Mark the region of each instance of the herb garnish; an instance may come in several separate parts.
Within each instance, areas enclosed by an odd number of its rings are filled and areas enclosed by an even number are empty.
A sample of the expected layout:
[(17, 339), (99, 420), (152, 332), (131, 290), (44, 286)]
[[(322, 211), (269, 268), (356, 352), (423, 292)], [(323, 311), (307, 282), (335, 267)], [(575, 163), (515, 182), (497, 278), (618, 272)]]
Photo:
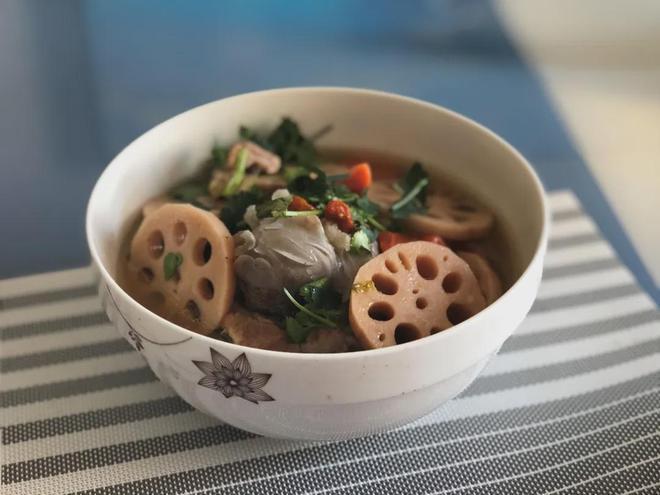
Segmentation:
[(316, 308), (335, 309), (341, 304), (341, 297), (337, 292), (333, 290), (327, 277), (323, 277), (321, 278), (303, 285), (298, 291), (298, 292), (306, 304), (311, 305)]
[(333, 328), (337, 326), (333, 321), (327, 319), (320, 315), (315, 313), (309, 309), (298, 302), (285, 287), (284, 292), (287, 297), (296, 308), (300, 311), (304, 313), (311, 318), (315, 320), (322, 325), (327, 326)]
[(403, 179), (396, 184), (396, 188), (401, 194), (401, 198), (391, 206), (390, 211), (393, 218), (398, 219), (405, 218), (414, 213), (423, 213), (427, 210), (425, 205), (426, 197), (426, 193), (429, 182), (428, 176), (419, 162), (415, 162), (403, 178)]
[(234, 167), (234, 171), (223, 191), (223, 196), (228, 197), (233, 195), (239, 190), (240, 186), (244, 179), (248, 160), (248, 152), (246, 148), (242, 148), (238, 153)]
[(315, 165), (317, 160), (317, 154), (313, 142), (305, 137), (301, 132), (297, 124), (291, 119), (287, 117), (282, 119), (281, 124), (267, 137), (267, 142), (272, 151), (281, 157), (283, 164), (301, 166), (307, 168)]
[(178, 268), (183, 262), (183, 257), (181, 253), (177, 252), (170, 252), (165, 256), (163, 261), (164, 269), (164, 274), (165, 280), (169, 280), (174, 277), (177, 272)]
[(317, 209), (298, 211), (290, 211), (288, 208), (292, 201), (292, 195), (271, 200), (266, 201), (256, 206), (257, 217), (260, 219), (270, 217), (276, 218), (291, 217), (313, 216), (317, 216), (321, 214), (321, 210)]
[(229, 148), (219, 145), (215, 145), (212, 149), (211, 156), (212, 154), (213, 165), (217, 168), (221, 168), (225, 167), (226, 163), (229, 153)]
[(292, 200), (291, 195), (269, 200), (257, 205), (256, 208), (257, 217), (261, 219), (268, 217), (283, 217)]
[(358, 254), (361, 252), (371, 252), (371, 243), (376, 239), (375, 233), (369, 229), (363, 228), (353, 233), (350, 243), (350, 248), (352, 252)]
[(170, 192), (172, 198), (183, 202), (190, 203), (196, 206), (205, 208), (203, 204), (198, 201), (198, 198), (204, 196), (208, 195), (207, 187), (206, 183), (197, 180), (186, 182), (174, 187)]
[(232, 234), (247, 227), (243, 219), (246, 210), (250, 205), (257, 204), (263, 200), (263, 192), (259, 189), (255, 187), (248, 191), (242, 191), (230, 197), (226, 202), (220, 213), (220, 218)]
[[(304, 136), (300, 130), (296, 122), (286, 116), (275, 129), (267, 136), (263, 136), (251, 129), (241, 125), (239, 132), (239, 137), (244, 140), (249, 140), (279, 155), (282, 161), (285, 166), (297, 166), (309, 169), (315, 166), (317, 161), (317, 153), (313, 141)], [(331, 126), (327, 126), (322, 129), (323, 133), (331, 131)], [(316, 134), (315, 139), (319, 137), (319, 133)]]
[(292, 341), (298, 343), (304, 342), (312, 331), (319, 328), (330, 328), (345, 327), (347, 316), (341, 306), (341, 296), (333, 290), (327, 278), (322, 278), (304, 285), (297, 291), (302, 302), (298, 301), (286, 288), (283, 289), (286, 296), (297, 310), (295, 314), (286, 318), (285, 325), (287, 334)]

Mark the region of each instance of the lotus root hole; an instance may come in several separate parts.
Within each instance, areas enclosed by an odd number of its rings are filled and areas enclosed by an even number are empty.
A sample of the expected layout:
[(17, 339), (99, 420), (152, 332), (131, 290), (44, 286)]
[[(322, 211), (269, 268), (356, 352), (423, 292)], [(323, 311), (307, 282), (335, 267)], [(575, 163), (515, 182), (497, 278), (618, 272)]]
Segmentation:
[(385, 265), (388, 270), (392, 273), (396, 273), (398, 272), (398, 268), (394, 262), (392, 260), (388, 259), (385, 261)]
[(445, 276), (442, 282), (442, 287), (446, 293), (454, 293), (458, 291), (462, 283), (462, 279), (459, 273), (455, 272), (451, 272)]
[(401, 323), (395, 327), (394, 337), (397, 344), (401, 344), (412, 341), (416, 340), (421, 337), (419, 330), (414, 325), (407, 323)]
[(154, 291), (150, 293), (149, 293), (147, 297), (147, 304), (152, 307), (160, 306), (161, 305), (165, 303), (165, 298), (164, 294), (158, 291)]
[(213, 299), (214, 295), (214, 285), (209, 279), (205, 278), (201, 278), (198, 283), (198, 292), (200, 293), (201, 297), (205, 299), (205, 300), (209, 300)]
[(190, 318), (195, 321), (199, 321), (201, 318), (201, 312), (197, 304), (192, 300), (190, 300), (186, 303), (185, 308)]
[(438, 267), (436, 262), (431, 257), (427, 256), (418, 256), (416, 259), (417, 271), (421, 277), (427, 280), (433, 280), (437, 277), (438, 273)]
[(441, 330), (440, 328), (436, 327), (432, 327), (430, 331), (430, 334), (433, 335), (440, 332)]
[(173, 232), (175, 243), (178, 245), (182, 245), (186, 239), (187, 233), (187, 228), (184, 222), (177, 221), (173, 228)]
[(381, 333), (378, 334), (378, 340), (382, 342), (385, 340), (385, 334), (381, 332)]
[(150, 268), (146, 267), (145, 267), (141, 269), (139, 273), (139, 277), (141, 281), (148, 284), (152, 282), (154, 278), (154, 273)]
[(212, 248), (210, 242), (205, 238), (201, 238), (196, 241), (193, 253), (193, 260), (196, 265), (201, 266), (205, 265), (211, 259), (212, 253)]
[(410, 270), (411, 268), (411, 264), (408, 258), (404, 253), (400, 252), (398, 252), (398, 256), (400, 260), (401, 263), (406, 270)]
[(376, 302), (370, 306), (368, 310), (368, 314), (373, 320), (380, 321), (388, 321), (392, 319), (394, 315), (394, 309), (389, 303), (385, 302)]
[(451, 303), (447, 308), (447, 318), (453, 325), (457, 325), (467, 319), (471, 316), (470, 311), (462, 305), (458, 303)]
[(161, 257), (164, 251), (165, 244), (164, 243), (164, 238), (162, 232), (157, 230), (148, 235), (147, 244), (149, 254), (153, 259), (157, 259)]
[(416, 299), (416, 307), (421, 310), (425, 309), (427, 307), (428, 303), (427, 299), (422, 297)]
[(371, 278), (377, 290), (382, 293), (388, 295), (395, 295), (398, 291), (398, 284), (396, 280), (386, 275), (382, 274), (376, 274)]

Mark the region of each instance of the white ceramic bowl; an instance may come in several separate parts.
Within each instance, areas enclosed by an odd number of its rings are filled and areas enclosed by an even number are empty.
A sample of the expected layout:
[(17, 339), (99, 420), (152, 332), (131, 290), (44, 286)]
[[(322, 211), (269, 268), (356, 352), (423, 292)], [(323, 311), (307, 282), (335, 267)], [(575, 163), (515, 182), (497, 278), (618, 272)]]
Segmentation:
[[(134, 141), (111, 162), (96, 184), (87, 208), (86, 229), (92, 257), (101, 275), (101, 287), (105, 309), (120, 333), (142, 354), (156, 375), (192, 406), (227, 423), (255, 433), (274, 437), (327, 440), (358, 436), (400, 425), (425, 415), (465, 389), (526, 316), (538, 291), (548, 234), (548, 212), (542, 185), (529, 164), (515, 149), (493, 133), (465, 117), (429, 103), (382, 92), (341, 88), (293, 88), (259, 92), (227, 98), (195, 108), (159, 125)], [(438, 168), (468, 184), (507, 222), (515, 251), (517, 281), (500, 299), (483, 311), (453, 328), (420, 340), (385, 349), (328, 355), (285, 353), (248, 348), (198, 335), (156, 316), (133, 300), (115, 281), (120, 244), (145, 201), (195, 173), (215, 142), (232, 142), (240, 124), (269, 129), (284, 116), (295, 118), (308, 133), (333, 123), (334, 131), (323, 138), (322, 145), (369, 149), (422, 161), (432, 174)], [(215, 376), (231, 374), (243, 388), (214, 389)]]

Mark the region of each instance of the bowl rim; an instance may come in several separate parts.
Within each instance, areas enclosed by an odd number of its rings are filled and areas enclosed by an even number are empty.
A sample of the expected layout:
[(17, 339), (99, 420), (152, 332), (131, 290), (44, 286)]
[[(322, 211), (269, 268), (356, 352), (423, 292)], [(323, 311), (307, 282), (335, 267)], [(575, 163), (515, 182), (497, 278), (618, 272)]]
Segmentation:
[[(249, 351), (252, 355), (301, 361), (335, 361), (345, 359), (363, 359), (367, 357), (384, 356), (388, 354), (413, 351), (429, 339), (435, 339), (437, 344), (442, 339), (450, 339), (456, 332), (479, 331), (481, 321), (502, 305), (529, 275), (533, 268), (545, 254), (549, 234), (550, 216), (547, 197), (542, 183), (535, 170), (522, 154), (507, 141), (490, 129), (470, 118), (440, 105), (404, 95), (373, 89), (336, 86), (292, 86), (237, 94), (204, 103), (173, 116), (151, 128), (137, 137), (121, 150), (109, 163), (96, 181), (87, 204), (85, 222), (86, 239), (91, 256), (105, 283), (111, 286), (113, 292), (121, 294), (136, 311), (145, 312), (149, 316), (181, 336), (199, 340), (209, 345), (223, 347), (240, 352)], [(126, 292), (109, 273), (99, 256), (93, 235), (92, 214), (103, 184), (116, 169), (120, 167), (125, 155), (129, 154), (134, 146), (148, 136), (155, 134), (175, 120), (210, 107), (221, 102), (258, 96), (282, 95), (287, 93), (328, 94), (339, 94), (376, 97), (397, 100), (403, 103), (442, 113), (475, 129), (493, 140), (517, 159), (530, 179), (542, 210), (542, 226), (533, 255), (520, 275), (510, 287), (494, 302), (475, 315), (462, 322), (436, 334), (400, 345), (374, 349), (336, 353), (301, 353), (255, 348), (227, 342), (196, 333), (169, 321), (144, 307)]]

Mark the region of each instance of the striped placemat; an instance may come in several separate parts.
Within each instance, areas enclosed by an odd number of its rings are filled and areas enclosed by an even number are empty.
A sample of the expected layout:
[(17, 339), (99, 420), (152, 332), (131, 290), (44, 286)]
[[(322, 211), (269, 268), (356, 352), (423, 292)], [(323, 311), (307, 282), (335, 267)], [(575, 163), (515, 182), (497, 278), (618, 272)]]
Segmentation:
[(114, 332), (101, 311), (89, 268), (0, 281), (0, 349), (3, 494), (59, 494), (79, 492), (105, 494), (309, 493), (362, 494), (405, 493), (507, 493), (660, 493), (660, 312), (648, 296), (642, 292), (570, 192), (552, 193), (553, 225), (543, 284), (532, 312), (472, 386), (458, 398), (419, 421), (387, 433), (349, 441), (321, 444), (282, 441), (258, 437), (219, 423), (194, 411), (155, 379), (138, 354)]

